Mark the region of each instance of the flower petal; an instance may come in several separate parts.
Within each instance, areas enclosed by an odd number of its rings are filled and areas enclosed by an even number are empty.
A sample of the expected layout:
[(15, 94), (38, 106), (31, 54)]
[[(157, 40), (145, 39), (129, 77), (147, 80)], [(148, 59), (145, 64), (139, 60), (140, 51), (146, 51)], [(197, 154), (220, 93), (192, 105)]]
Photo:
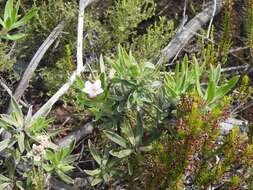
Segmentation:
[(101, 81), (100, 80), (96, 80), (94, 84), (95, 89), (97, 89), (97, 90), (101, 88)]
[(97, 90), (96, 93), (98, 95), (104, 92), (105, 91), (101, 88)]
[(85, 88), (88, 89), (92, 89), (93, 84), (89, 81), (86, 81), (85, 84)]
[(88, 93), (90, 99), (91, 98), (95, 98), (97, 95), (98, 94), (94, 91), (92, 91)]
[(82, 89), (82, 92), (89, 93), (91, 91), (92, 91), (93, 84), (89, 81), (86, 81), (85, 84), (85, 88)]

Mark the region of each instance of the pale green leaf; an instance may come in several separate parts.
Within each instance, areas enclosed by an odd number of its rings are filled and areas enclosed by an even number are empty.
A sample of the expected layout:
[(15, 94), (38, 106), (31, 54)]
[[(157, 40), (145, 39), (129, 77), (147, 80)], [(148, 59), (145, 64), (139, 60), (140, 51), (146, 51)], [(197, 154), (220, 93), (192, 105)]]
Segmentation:
[(101, 170), (100, 169), (96, 169), (94, 170), (84, 170), (85, 173), (89, 175), (94, 177), (100, 174), (101, 172)]
[(15, 98), (16, 97), (12, 97), (11, 100), (11, 105), (14, 113), (15, 111), (18, 115), (18, 116), (23, 118), (23, 114), (21, 109), (18, 103)]
[(216, 90), (216, 86), (214, 81), (209, 81), (205, 97), (207, 102), (209, 103), (210, 102), (215, 98)]
[(21, 132), (18, 136), (18, 144), (20, 152), (23, 153), (25, 149), (24, 140), (25, 140), (25, 136), (23, 132)]
[(98, 153), (94, 146), (89, 139), (88, 144), (90, 152), (92, 155), (92, 156), (96, 162), (100, 165), (101, 165), (101, 161), (102, 161), (101, 157)]
[(132, 149), (127, 149), (118, 151), (114, 150), (111, 150), (110, 153), (111, 155), (116, 157), (120, 159), (121, 159), (130, 155), (133, 151)]
[(232, 90), (232, 89), (236, 84), (238, 82), (239, 78), (238, 76), (235, 76), (229, 80), (226, 84), (218, 88), (216, 95), (217, 100), (218, 98), (222, 98), (224, 96), (231, 90)]
[(18, 33), (16, 34), (10, 35), (8, 34), (3, 38), (14, 41), (19, 40), (25, 37), (27, 35), (22, 33)]
[(3, 20), (2, 19), (1, 17), (0, 19), (0, 25), (4, 28), (5, 28), (5, 24)]
[(57, 170), (56, 171), (57, 175), (65, 182), (71, 184), (75, 183), (74, 182), (74, 180), (70, 177), (61, 171)]
[(12, 25), (11, 29), (17, 28), (24, 25), (31, 19), (36, 15), (36, 11), (37, 10), (33, 9), (31, 10), (23, 17), (18, 21)]
[(104, 132), (107, 137), (112, 141), (121, 146), (125, 148), (127, 147), (127, 143), (125, 139), (117, 134), (111, 131), (107, 131), (105, 130)]
[(6, 22), (7, 18), (11, 18), (12, 13), (13, 9), (13, 0), (8, 0), (5, 7), (4, 15), (4, 19)]
[[(6, 139), (0, 142), (0, 152), (7, 148), (9, 146), (10, 140), (11, 139)], [(0, 175), (0, 177), (1, 177), (1, 176)]]
[(91, 183), (91, 186), (94, 186), (102, 182), (104, 180), (101, 178), (94, 178)]

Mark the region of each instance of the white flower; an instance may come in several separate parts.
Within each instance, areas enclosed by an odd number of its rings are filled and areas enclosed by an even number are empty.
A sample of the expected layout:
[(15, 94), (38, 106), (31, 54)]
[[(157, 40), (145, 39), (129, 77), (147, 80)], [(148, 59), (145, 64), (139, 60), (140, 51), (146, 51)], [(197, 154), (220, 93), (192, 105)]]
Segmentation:
[(36, 137), (38, 138), (37, 139), (40, 144), (45, 148), (47, 148), (49, 145), (49, 139), (47, 135), (40, 135)]
[(91, 81), (86, 81), (85, 83), (85, 87), (82, 91), (88, 94), (90, 98), (94, 98), (98, 95), (104, 92), (104, 91), (101, 87), (101, 81), (99, 80), (97, 80), (93, 83), (89, 82)]

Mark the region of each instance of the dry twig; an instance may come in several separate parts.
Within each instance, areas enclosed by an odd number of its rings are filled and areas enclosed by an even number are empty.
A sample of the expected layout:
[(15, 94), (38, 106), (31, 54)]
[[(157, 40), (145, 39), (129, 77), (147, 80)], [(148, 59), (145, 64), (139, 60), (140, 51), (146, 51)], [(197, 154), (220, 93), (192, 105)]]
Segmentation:
[[(177, 56), (178, 51), (184, 47), (194, 35), (197, 31), (201, 29), (203, 25), (204, 25), (212, 18), (214, 6), (210, 5), (200, 13), (197, 15), (190, 21), (187, 24), (180, 33), (178, 33), (162, 51), (158, 61), (157, 64), (161, 64), (166, 60), (171, 60), (176, 54)], [(223, 7), (224, 5), (222, 0), (217, 0), (215, 15), (219, 13)]]

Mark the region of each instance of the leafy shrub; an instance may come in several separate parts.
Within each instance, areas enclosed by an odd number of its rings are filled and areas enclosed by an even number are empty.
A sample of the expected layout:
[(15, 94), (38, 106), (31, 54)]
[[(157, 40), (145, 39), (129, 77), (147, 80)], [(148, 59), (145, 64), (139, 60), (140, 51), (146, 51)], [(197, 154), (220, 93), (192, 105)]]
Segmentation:
[[(131, 185), (164, 189), (180, 189), (184, 187), (185, 180), (189, 178), (192, 185), (196, 188), (207, 188), (215, 184), (219, 184), (228, 171), (232, 172), (239, 162), (246, 172), (250, 168), (252, 145), (248, 144), (247, 136), (241, 135), (236, 128), (222, 137), (219, 123), (227, 118), (230, 102), (225, 96), (236, 84), (238, 77), (233, 77), (224, 84), (220, 84), (221, 69), (219, 65), (215, 68), (211, 65), (208, 71), (200, 68), (193, 55), (194, 62), (190, 69), (187, 56), (181, 65), (181, 69), (177, 66), (175, 73), (165, 73), (164, 80), (161, 81), (159, 68), (148, 62), (142, 62), (137, 64), (131, 53), (128, 54), (119, 46), (117, 58), (106, 58), (107, 65), (100, 58), (100, 74), (92, 80), (101, 81), (102, 92), (91, 98), (86, 90), (78, 97), (80, 103), (89, 109), (101, 123), (105, 136), (112, 142), (105, 149), (105, 158), (101, 157), (95, 148), (90, 142), (90, 150), (99, 167), (92, 170), (87, 170), (86, 173), (94, 177), (92, 182), (93, 186), (103, 181), (107, 182), (119, 178), (127, 180)], [(235, 186), (237, 180), (247, 182), (247, 174), (238, 176), (231, 176), (231, 182), (227, 186)], [(86, 88), (86, 84), (80, 78), (77, 85), (80, 90)], [(175, 117), (175, 125), (168, 122), (168, 117)], [(208, 84), (204, 85), (201, 81), (205, 78), (208, 73)], [(235, 146), (230, 147), (233, 141), (237, 142)], [(243, 158), (238, 162), (239, 157)]]

